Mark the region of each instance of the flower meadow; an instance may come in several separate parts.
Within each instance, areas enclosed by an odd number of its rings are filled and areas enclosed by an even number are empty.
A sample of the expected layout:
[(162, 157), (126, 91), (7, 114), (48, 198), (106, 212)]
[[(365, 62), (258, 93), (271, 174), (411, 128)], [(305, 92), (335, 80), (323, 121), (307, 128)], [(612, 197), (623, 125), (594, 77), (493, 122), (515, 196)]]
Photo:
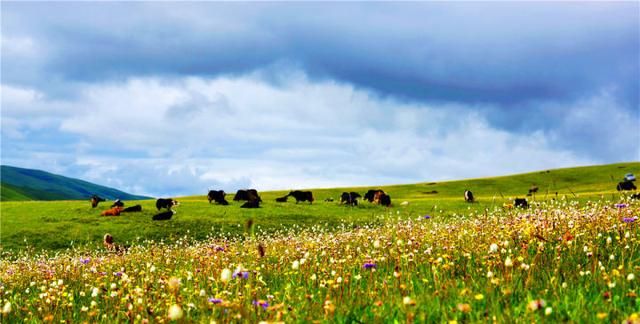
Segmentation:
[(530, 209), (501, 208), (448, 217), (434, 215), (404, 216), (391, 209), (383, 211), (368, 225), (343, 224), (339, 229), (317, 226), (305, 228), (295, 226), (268, 234), (256, 230), (248, 220), (246, 236), (198, 241), (185, 237), (174, 243), (146, 242), (130, 247), (126, 252), (115, 253), (104, 250), (76, 250), (54, 253), (20, 252), (6, 255), (0, 262), (0, 296), (3, 322), (131, 322), (135, 323), (192, 322), (238, 323), (243, 322), (502, 322), (591, 322), (638, 323), (640, 310), (638, 283), (640, 272), (640, 205), (636, 202), (591, 201), (582, 203), (563, 200), (533, 203)]

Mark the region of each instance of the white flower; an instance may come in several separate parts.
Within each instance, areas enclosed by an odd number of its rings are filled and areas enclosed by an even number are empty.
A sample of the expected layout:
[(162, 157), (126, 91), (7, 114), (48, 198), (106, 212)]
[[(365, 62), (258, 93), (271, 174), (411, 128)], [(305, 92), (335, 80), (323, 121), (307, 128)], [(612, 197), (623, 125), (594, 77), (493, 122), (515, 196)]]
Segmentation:
[(488, 271), (487, 274), (487, 278), (492, 278), (494, 275), (492, 271)]
[(628, 274), (627, 279), (629, 281), (631, 281), (635, 279), (635, 275), (633, 273), (629, 273), (631, 274)]
[(231, 280), (232, 274), (231, 270), (226, 268), (222, 270), (221, 275), (221, 281), (223, 282), (227, 282)]
[(177, 320), (183, 317), (183, 313), (182, 309), (179, 305), (175, 304), (171, 306), (168, 311), (168, 318), (171, 320)]
[(201, 289), (199, 295), (202, 297), (206, 296), (206, 291), (203, 289)]
[(2, 312), (3, 314), (7, 314), (11, 312), (12, 308), (11, 307), (11, 303), (7, 301), (4, 306), (3, 305)]
[(513, 265), (513, 263), (510, 257), (507, 257), (505, 260), (504, 265), (505, 263), (505, 267), (512, 267)]
[(496, 243), (492, 243), (490, 246), (489, 253), (496, 253), (498, 250), (498, 245)]
[(374, 248), (379, 248), (380, 246), (380, 242), (379, 240), (375, 240), (373, 244)]
[(552, 314), (552, 309), (551, 307), (547, 307), (545, 310), (545, 315), (548, 316)]
[(99, 289), (94, 287), (92, 290), (91, 297), (97, 297), (99, 293)]
[(611, 244), (612, 242), (611, 236), (610, 238), (609, 236), (606, 240), (607, 245), (608, 244)]
[(292, 269), (295, 270), (299, 269), (299, 262), (300, 261), (297, 260), (293, 261), (292, 265)]

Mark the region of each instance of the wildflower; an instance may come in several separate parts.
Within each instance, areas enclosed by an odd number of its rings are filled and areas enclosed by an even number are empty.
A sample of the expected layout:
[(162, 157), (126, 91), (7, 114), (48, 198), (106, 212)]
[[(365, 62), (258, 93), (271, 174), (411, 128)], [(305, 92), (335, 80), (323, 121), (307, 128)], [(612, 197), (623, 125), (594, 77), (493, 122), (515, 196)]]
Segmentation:
[(259, 306), (263, 308), (263, 309), (267, 309), (269, 307), (269, 303), (267, 301), (263, 300), (255, 300), (251, 303), (255, 306)]
[(606, 313), (598, 313), (597, 316), (598, 319), (604, 319), (609, 315)]
[(247, 271), (237, 271), (233, 273), (232, 278), (248, 279), (249, 277), (249, 272)]
[(2, 313), (4, 314), (8, 314), (10, 313), (12, 309), (11, 307), (11, 303), (7, 301), (3, 307), (2, 309)]
[(486, 278), (492, 278), (494, 275), (492, 271), (488, 271), (486, 276), (488, 277)]
[(168, 311), (168, 318), (171, 320), (177, 320), (183, 317), (183, 311), (181, 307), (179, 305), (175, 304), (171, 306)]
[(629, 281), (631, 281), (635, 279), (635, 275), (633, 273), (629, 273), (631, 274), (628, 274), (627, 279)]
[(423, 218), (426, 219), (430, 219), (431, 217), (431, 216), (427, 214), (428, 215), (424, 215)]
[(543, 299), (538, 299), (540, 300), (534, 300), (528, 303), (528, 309), (532, 311), (536, 311), (544, 307), (546, 303)]
[(199, 295), (200, 297), (204, 297), (206, 295), (206, 291), (203, 289), (201, 289)]
[(617, 203), (619, 204), (615, 204), (615, 207), (620, 209), (628, 207), (628, 204), (622, 203)]
[(299, 268), (299, 262), (300, 261), (296, 260), (294, 261), (293, 261), (292, 265), (292, 269), (294, 270), (298, 270)]
[(85, 306), (82, 306), (81, 308), (81, 312), (87, 312), (89, 308)]
[(498, 250), (498, 245), (496, 243), (492, 243), (490, 246), (489, 253), (496, 253)]
[(463, 313), (469, 313), (471, 310), (471, 306), (469, 304), (465, 303), (463, 304), (461, 303), (457, 305), (457, 309)]
[(89, 258), (81, 258), (80, 261), (82, 264), (87, 264), (89, 263), (91, 259)]
[(607, 237), (606, 242), (607, 244), (611, 244), (612, 242), (612, 241), (611, 237)]
[(208, 302), (215, 304), (219, 304), (223, 302), (223, 300), (222, 299), (214, 298), (210, 298), (209, 297)]
[(546, 309), (545, 307), (545, 315), (547, 316), (551, 315), (553, 310), (552, 309), (551, 307), (547, 307)]
[(358, 274), (354, 276), (355, 281), (356, 280), (359, 280), (363, 277), (359, 274)]
[(504, 263), (505, 267), (512, 267), (513, 265), (513, 263), (510, 257), (508, 257), (506, 258)]
[(314, 273), (310, 278), (310, 280), (315, 281), (317, 278), (316, 274)]
[(406, 305), (411, 306), (415, 306), (416, 302), (411, 298), (409, 296), (405, 296), (403, 299), (403, 304)]
[(375, 240), (373, 244), (374, 248), (379, 248), (380, 246), (380, 242), (379, 240)]
[(474, 297), (475, 299), (479, 301), (484, 299), (484, 295), (482, 294), (476, 294)]
[(635, 217), (627, 217), (623, 218), (623, 222), (627, 223), (631, 223), (635, 222), (638, 218), (638, 216), (633, 216)]
[(370, 261), (368, 261), (364, 263), (363, 268), (365, 269), (369, 269), (376, 268), (377, 266), (374, 262)]
[(180, 284), (180, 280), (179, 279), (175, 277), (171, 277), (168, 282), (168, 286), (171, 291), (175, 291), (179, 288)]
[(228, 269), (226, 268), (222, 270), (221, 275), (221, 281), (223, 282), (227, 282), (231, 280), (232, 272)]
[(99, 293), (99, 289), (94, 287), (92, 290), (91, 298), (92, 297), (97, 297)]

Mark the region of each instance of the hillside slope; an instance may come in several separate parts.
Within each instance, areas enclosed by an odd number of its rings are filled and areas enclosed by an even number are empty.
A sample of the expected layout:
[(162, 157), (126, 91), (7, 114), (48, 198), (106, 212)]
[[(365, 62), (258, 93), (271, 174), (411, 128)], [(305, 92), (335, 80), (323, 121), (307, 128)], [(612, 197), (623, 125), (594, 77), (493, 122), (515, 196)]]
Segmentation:
[(62, 176), (38, 170), (20, 168), (0, 165), (1, 201), (16, 200), (83, 200), (88, 198), (95, 194), (107, 199), (147, 199), (148, 197), (130, 194), (119, 190), (95, 184), (81, 180)]

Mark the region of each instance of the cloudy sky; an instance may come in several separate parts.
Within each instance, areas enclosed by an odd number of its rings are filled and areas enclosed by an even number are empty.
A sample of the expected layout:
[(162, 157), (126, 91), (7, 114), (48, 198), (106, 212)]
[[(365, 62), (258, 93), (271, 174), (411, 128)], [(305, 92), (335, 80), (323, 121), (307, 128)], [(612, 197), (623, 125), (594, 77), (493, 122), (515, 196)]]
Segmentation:
[(1, 2), (1, 109), (2, 164), (40, 169), (152, 196), (201, 194), (214, 187), (230, 191), (247, 186), (261, 190), (402, 183), (498, 175), (558, 167), (640, 160), (640, 23), (638, 2), (569, 3), (391, 3), (33, 3)]

